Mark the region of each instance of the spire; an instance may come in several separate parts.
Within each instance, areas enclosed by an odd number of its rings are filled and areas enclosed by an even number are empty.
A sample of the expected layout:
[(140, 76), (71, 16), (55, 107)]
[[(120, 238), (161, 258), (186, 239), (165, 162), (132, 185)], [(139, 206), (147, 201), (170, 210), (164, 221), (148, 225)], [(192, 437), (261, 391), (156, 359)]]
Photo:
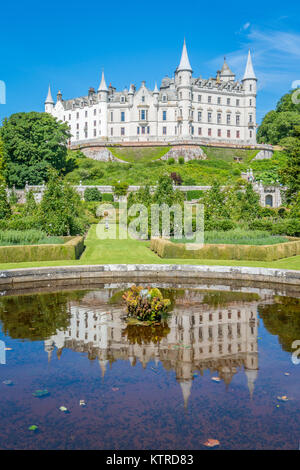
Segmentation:
[(159, 94), (159, 91), (157, 86), (157, 82), (155, 82), (155, 87), (153, 91), (153, 94)]
[(247, 63), (244, 75), (243, 80), (250, 79), (252, 79), (257, 80), (257, 79), (254, 72), (251, 55), (250, 49), (248, 53)]
[(180, 384), (183, 396), (184, 404), (184, 408), (187, 409), (188, 404), (188, 400), (190, 396), (191, 392), (192, 382), (192, 380), (184, 379), (185, 380), (180, 380)]
[(251, 400), (253, 398), (254, 386), (255, 381), (257, 378), (257, 374), (258, 374), (257, 370), (247, 369), (245, 369), (245, 373), (247, 377), (247, 383), (249, 391), (250, 396)]
[(229, 77), (234, 76), (233, 72), (231, 70), (226, 61), (226, 57), (224, 57), (224, 61), (220, 74), (221, 77), (225, 77), (223, 76)]
[(49, 85), (48, 92), (45, 102), (45, 104), (54, 104), (53, 98), (52, 97), (50, 83)]
[(183, 71), (183, 70), (192, 72), (192, 69), (189, 60), (186, 46), (186, 42), (184, 38), (184, 42), (182, 51), (181, 60), (179, 66), (178, 65), (176, 72)]
[(102, 71), (102, 75), (101, 82), (99, 86), (98, 91), (103, 91), (107, 92), (108, 90), (105, 80), (104, 73), (104, 71)]

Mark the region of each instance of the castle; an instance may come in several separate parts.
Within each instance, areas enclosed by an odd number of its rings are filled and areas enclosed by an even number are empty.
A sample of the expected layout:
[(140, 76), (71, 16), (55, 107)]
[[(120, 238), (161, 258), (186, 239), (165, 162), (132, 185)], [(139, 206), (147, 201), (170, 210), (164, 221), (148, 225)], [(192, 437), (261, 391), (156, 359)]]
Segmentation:
[(184, 42), (181, 59), (173, 78), (164, 77), (159, 90), (156, 83), (154, 90), (148, 89), (144, 80), (138, 90), (133, 84), (121, 91), (117, 91), (111, 84), (107, 87), (103, 71), (101, 81), (97, 91), (93, 88), (89, 89), (87, 96), (67, 100), (63, 100), (61, 91), (57, 95), (57, 100), (55, 104), (51, 94), (50, 85), (45, 103), (45, 112), (68, 124), (72, 135), (71, 143), (88, 141), (119, 142), (175, 142), (194, 141), (252, 145), (256, 145), (256, 105), (257, 79), (254, 72), (250, 50), (243, 79), (239, 81), (229, 67), (225, 58), (222, 69), (217, 72), (216, 77), (206, 79), (193, 77), (193, 71), (191, 67), (185, 41)]

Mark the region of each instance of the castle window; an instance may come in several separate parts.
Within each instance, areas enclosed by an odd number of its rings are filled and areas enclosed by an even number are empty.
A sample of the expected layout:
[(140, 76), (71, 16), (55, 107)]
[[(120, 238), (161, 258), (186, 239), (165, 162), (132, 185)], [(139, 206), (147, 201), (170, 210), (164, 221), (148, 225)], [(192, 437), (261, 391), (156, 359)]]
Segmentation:
[(125, 113), (123, 110), (121, 113), (121, 122), (124, 122), (125, 120)]
[(96, 121), (94, 121), (94, 126), (96, 126)]
[(212, 97), (210, 96), (208, 96), (208, 103), (211, 103), (212, 101)]
[(79, 130), (79, 123), (77, 123), (76, 126), (77, 130)]
[(228, 126), (231, 122), (231, 114), (227, 114), (227, 124)]
[(252, 123), (253, 121), (253, 115), (251, 114), (249, 114), (249, 123)]
[(145, 96), (143, 94), (142, 98), (142, 102), (145, 102)]
[(227, 98), (227, 105), (230, 105), (230, 98)]
[(141, 128), (137, 127), (137, 134), (140, 134), (140, 129)]
[(217, 102), (220, 106), (221, 102), (221, 97), (218, 97), (217, 100)]
[(211, 136), (212, 134), (212, 130), (210, 127), (208, 130), (208, 136)]
[(70, 113), (68, 119), (71, 120), (71, 115)]
[(221, 137), (221, 129), (218, 129), (218, 137)]
[(77, 112), (76, 115), (76, 119), (79, 119), (79, 112)]
[(166, 121), (167, 119), (167, 111), (163, 111), (163, 121)]
[(202, 118), (202, 113), (200, 110), (198, 113), (198, 122), (201, 122)]
[(76, 140), (79, 140), (79, 132), (76, 132)]
[(194, 128), (195, 127), (191, 126), (191, 134), (194, 135)]
[(145, 127), (143, 127), (141, 128), (142, 134), (145, 134)]
[(164, 94), (162, 99), (165, 103), (167, 100), (167, 96), (165, 95)]
[(167, 133), (167, 127), (164, 126), (163, 129), (163, 135), (166, 135)]
[(179, 84), (181, 84), (182, 80), (181, 76), (179, 76)]
[(212, 113), (210, 112), (208, 112), (208, 123), (211, 123), (212, 119)]
[(236, 131), (236, 138), (239, 139), (240, 137), (240, 131), (238, 131), (240, 130)]
[(63, 121), (65, 121), (65, 114), (63, 117)]
[(125, 98), (123, 95), (121, 98), (121, 103), (124, 103), (125, 102)]
[(236, 101), (236, 106), (240, 106), (240, 101), (238, 98)]
[(240, 116), (238, 113), (236, 116), (236, 125), (240, 125)]
[(202, 96), (200, 95), (198, 95), (198, 102), (201, 102)]
[(111, 126), (111, 136), (113, 136), (113, 128)]
[(85, 117), (88, 117), (88, 113), (89, 112), (85, 111)]
[(96, 114), (96, 109), (94, 109), (94, 117)]
[(180, 93), (179, 96), (180, 94), (180, 99), (182, 99), (182, 92), (180, 92)]
[(250, 91), (252, 91), (252, 87), (251, 83), (249, 87)]
[(230, 130), (227, 130), (227, 138), (230, 138), (231, 137), (231, 133)]
[(93, 134), (94, 132), (94, 137), (96, 137), (97, 133), (96, 134), (96, 129), (94, 129)]
[(147, 134), (150, 134), (150, 127), (148, 125), (147, 130)]
[(252, 99), (250, 99), (249, 102), (249, 106), (252, 106)]
[(221, 113), (218, 113), (217, 116), (217, 123), (220, 124), (221, 124), (221, 120), (222, 116)]
[(144, 121), (145, 120), (147, 119), (146, 112), (146, 110), (140, 110), (140, 120)]
[(252, 131), (250, 129), (250, 138), (252, 138)]
[(198, 129), (198, 134), (199, 136), (202, 135), (202, 129), (200, 126)]
[(111, 122), (113, 122), (113, 112), (111, 112)]

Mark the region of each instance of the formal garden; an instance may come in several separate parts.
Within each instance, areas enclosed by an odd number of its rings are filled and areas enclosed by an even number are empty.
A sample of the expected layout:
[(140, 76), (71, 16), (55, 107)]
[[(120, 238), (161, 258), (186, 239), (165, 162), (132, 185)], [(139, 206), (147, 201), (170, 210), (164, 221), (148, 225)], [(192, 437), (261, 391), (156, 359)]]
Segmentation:
[[(280, 266), (300, 269), (300, 135), (299, 106), (292, 103), (290, 93), (280, 100), (276, 109), (266, 115), (258, 131), (258, 141), (277, 145), (272, 159), (254, 160), (257, 151), (205, 148), (206, 159), (185, 161), (183, 157), (178, 159), (158, 160), (169, 148), (148, 149), (144, 151), (111, 149), (123, 162), (100, 162), (86, 157), (79, 151), (69, 151), (67, 144), (70, 135), (67, 125), (44, 113), (18, 113), (5, 120), (0, 130), (0, 264), (4, 267), (75, 263), (81, 264), (152, 263), (214, 264)], [(188, 251), (186, 234), (174, 239), (175, 220), (171, 213), (171, 230), (169, 239), (151, 240), (151, 204), (178, 205), (183, 208), (189, 202), (204, 204), (205, 223), (204, 248)], [(143, 204), (148, 210), (146, 229), (140, 239), (99, 239), (97, 232), (98, 223), (104, 230), (106, 218), (101, 208), (108, 204), (116, 213), (116, 235), (124, 223), (119, 224), (122, 214), (118, 207), (117, 199), (127, 195), (128, 212), (134, 204)], [(283, 204), (280, 208), (262, 207), (251, 183), (241, 176), (247, 169), (251, 169), (256, 180), (269, 184), (284, 184), (288, 190), (282, 192)], [(19, 189), (43, 184), (45, 188), (41, 200), (37, 200), (32, 190), (25, 191), (25, 199), (20, 202)], [(209, 185), (212, 189), (205, 191), (179, 191), (179, 185)], [(114, 194), (102, 193), (92, 185), (113, 185)], [(87, 186), (82, 199), (72, 186), (81, 183)], [(129, 184), (140, 184), (140, 190), (128, 193)], [(126, 223), (132, 222), (134, 217), (127, 214)], [(193, 212), (192, 227), (196, 227), (196, 216)]]

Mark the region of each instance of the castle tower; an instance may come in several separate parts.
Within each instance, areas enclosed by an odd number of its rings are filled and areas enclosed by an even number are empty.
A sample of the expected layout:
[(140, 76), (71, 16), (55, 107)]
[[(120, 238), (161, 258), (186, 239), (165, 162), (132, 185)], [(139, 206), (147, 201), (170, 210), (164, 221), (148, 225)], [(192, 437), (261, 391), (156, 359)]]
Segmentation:
[(256, 106), (257, 84), (257, 79), (254, 72), (250, 50), (249, 50), (245, 72), (242, 81), (244, 89), (245, 103), (245, 120), (246, 118), (245, 126), (247, 126), (245, 140), (249, 140), (251, 144), (256, 144)]
[(228, 65), (226, 61), (226, 57), (224, 57), (224, 63), (222, 68), (219, 74), (218, 75), (219, 79), (226, 82), (233, 81), (235, 81), (235, 75), (231, 70)]
[(179, 129), (178, 136), (188, 139), (191, 134), (192, 109), (192, 85), (191, 81), (193, 72), (189, 61), (185, 39), (184, 41), (180, 63), (175, 72), (175, 81), (177, 86), (178, 100), (178, 125)]
[(99, 119), (101, 123), (99, 127), (100, 133), (100, 137), (104, 139), (108, 137), (107, 119), (108, 109), (107, 111), (108, 95), (109, 91), (106, 84), (104, 75), (104, 71), (102, 71), (102, 75), (100, 84), (98, 88), (98, 95), (100, 100), (99, 107)]
[(54, 103), (51, 92), (50, 84), (49, 83), (48, 93), (45, 102), (45, 112), (49, 113), (50, 115), (52, 112), (54, 107)]

